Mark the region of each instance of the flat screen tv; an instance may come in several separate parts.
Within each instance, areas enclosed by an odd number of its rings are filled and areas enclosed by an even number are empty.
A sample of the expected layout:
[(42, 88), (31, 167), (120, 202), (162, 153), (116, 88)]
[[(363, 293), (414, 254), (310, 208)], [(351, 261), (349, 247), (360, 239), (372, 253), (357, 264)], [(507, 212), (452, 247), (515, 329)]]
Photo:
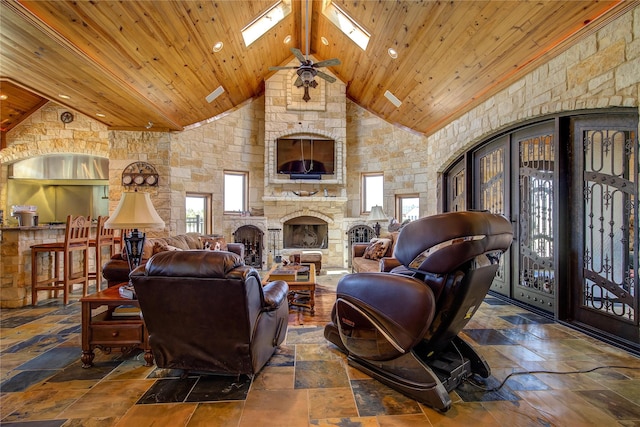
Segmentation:
[(335, 174), (335, 141), (330, 139), (292, 138), (279, 138), (277, 141), (277, 174), (287, 174), (292, 177), (304, 179), (305, 177), (321, 179), (321, 175), (331, 174)]

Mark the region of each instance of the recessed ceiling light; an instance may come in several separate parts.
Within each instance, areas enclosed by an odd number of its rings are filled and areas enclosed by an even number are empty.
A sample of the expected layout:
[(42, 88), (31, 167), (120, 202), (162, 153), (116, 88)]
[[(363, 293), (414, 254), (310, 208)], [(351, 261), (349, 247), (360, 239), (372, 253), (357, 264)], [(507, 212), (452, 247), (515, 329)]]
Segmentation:
[(325, 45), (329, 45), (329, 43), (327, 39), (323, 36), (322, 38), (321, 36), (321, 42)]
[(8, 99), (8, 96), (5, 94), (0, 94), (0, 100), (4, 100)]
[(96, 113), (96, 116), (99, 117), (103, 118), (107, 116), (103, 113)]
[(213, 52), (220, 52), (222, 49), (224, 45), (222, 41), (217, 41), (213, 46)]
[(391, 48), (389, 48), (388, 51), (389, 56), (394, 59), (397, 59), (398, 55), (398, 53), (395, 49)]
[(284, 44), (289, 44), (292, 38), (291, 35), (287, 35), (284, 39)]
[(70, 99), (71, 97), (67, 95), (63, 94), (59, 94), (59, 96), (58, 94), (59, 98), (66, 99)]

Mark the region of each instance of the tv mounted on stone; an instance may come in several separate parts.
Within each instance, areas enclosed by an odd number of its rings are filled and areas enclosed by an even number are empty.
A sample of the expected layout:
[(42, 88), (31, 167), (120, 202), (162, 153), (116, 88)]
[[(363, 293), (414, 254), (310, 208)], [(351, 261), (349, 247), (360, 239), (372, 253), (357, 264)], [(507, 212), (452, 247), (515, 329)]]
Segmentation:
[(277, 174), (288, 174), (291, 179), (321, 179), (323, 175), (331, 175), (335, 173), (335, 141), (330, 139), (306, 138), (278, 138), (276, 149)]

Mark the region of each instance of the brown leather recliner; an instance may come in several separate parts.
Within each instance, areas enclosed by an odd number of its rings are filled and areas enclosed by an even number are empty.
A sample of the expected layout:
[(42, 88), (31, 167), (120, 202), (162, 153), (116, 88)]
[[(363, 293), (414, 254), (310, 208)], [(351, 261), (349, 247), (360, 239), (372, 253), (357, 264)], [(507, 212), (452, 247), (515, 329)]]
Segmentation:
[(285, 338), (288, 320), (287, 283), (283, 281), (274, 281), (262, 287), (258, 272), (253, 268), (245, 265), (239, 256), (230, 252), (193, 250), (162, 252), (151, 257), (145, 266), (138, 267), (130, 275), (149, 334), (150, 345), (157, 367), (226, 374), (255, 374), (259, 372)]
[(425, 404), (442, 411), (448, 410), (452, 404), (448, 393), (474, 374), (486, 378), (490, 375), (490, 368), (484, 359), (459, 334), (480, 306), (498, 270), (501, 256), (510, 246), (513, 234), (510, 222), (504, 216), (478, 211), (472, 212), (454, 212), (422, 218), (406, 225), (401, 231), (396, 244), (394, 255), (402, 265), (393, 269), (391, 273), (358, 273), (344, 276), (338, 283), (336, 300), (331, 315), (331, 322), (325, 328), (325, 337), (347, 354), (349, 364), (393, 388)]

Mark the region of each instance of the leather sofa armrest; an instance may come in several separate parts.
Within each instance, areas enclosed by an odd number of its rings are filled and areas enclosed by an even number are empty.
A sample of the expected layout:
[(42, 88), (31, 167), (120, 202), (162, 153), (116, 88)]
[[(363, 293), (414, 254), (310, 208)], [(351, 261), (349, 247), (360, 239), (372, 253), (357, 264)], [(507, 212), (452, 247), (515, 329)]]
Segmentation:
[(379, 260), (380, 270), (382, 272), (389, 272), (394, 268), (399, 266), (402, 265), (396, 258), (392, 257), (384, 257)]
[(363, 256), (366, 249), (369, 245), (369, 243), (354, 243), (352, 246), (352, 257), (361, 257)]
[(227, 243), (227, 250), (234, 253), (238, 254), (243, 260), (244, 258), (244, 252), (245, 248), (244, 245), (245, 244), (233, 242), (235, 243)]
[(281, 280), (277, 280), (267, 283), (263, 288), (264, 297), (265, 305), (265, 309), (270, 310), (276, 309), (280, 306), (287, 301), (288, 289), (288, 285), (285, 281)]

